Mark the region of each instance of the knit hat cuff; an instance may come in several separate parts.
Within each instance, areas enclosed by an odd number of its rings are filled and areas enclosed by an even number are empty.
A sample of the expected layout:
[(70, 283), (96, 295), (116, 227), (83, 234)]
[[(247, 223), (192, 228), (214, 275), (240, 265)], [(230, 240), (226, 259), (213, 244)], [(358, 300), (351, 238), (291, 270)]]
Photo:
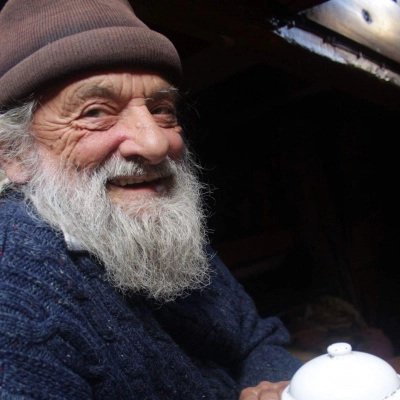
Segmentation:
[(50, 43), (31, 54), (15, 65), (0, 78), (0, 106), (6, 105), (8, 107), (35, 92), (39, 87), (43, 89), (53, 80), (58, 80), (71, 74), (91, 70), (101, 70), (116, 67), (127, 67), (135, 69), (154, 71), (160, 74), (172, 84), (180, 83), (182, 73), (179, 56), (173, 44), (163, 35), (145, 28), (131, 27), (107, 27), (105, 28), (95, 29), (68, 36)]

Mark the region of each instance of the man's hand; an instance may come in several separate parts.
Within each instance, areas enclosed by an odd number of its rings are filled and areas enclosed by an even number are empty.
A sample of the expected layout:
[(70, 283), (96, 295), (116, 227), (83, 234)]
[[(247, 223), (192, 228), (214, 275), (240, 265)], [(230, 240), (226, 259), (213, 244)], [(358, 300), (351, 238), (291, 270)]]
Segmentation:
[(283, 392), (286, 387), (291, 381), (283, 381), (275, 383), (264, 381), (254, 387), (249, 387), (245, 389), (241, 392), (239, 400), (280, 400)]

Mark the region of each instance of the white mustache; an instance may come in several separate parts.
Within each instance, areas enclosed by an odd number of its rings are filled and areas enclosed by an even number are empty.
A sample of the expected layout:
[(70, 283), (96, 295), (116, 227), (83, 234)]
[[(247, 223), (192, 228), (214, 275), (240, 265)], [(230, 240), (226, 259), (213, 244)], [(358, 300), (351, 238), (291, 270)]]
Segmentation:
[(177, 171), (177, 167), (174, 161), (167, 159), (163, 160), (160, 164), (150, 164), (140, 163), (136, 161), (128, 161), (122, 158), (115, 156), (102, 165), (97, 168), (93, 171), (93, 175), (96, 175), (101, 178), (104, 184), (110, 181), (123, 177), (135, 177), (139, 178), (146, 177), (150, 177), (153, 179), (163, 178), (168, 176), (175, 175)]

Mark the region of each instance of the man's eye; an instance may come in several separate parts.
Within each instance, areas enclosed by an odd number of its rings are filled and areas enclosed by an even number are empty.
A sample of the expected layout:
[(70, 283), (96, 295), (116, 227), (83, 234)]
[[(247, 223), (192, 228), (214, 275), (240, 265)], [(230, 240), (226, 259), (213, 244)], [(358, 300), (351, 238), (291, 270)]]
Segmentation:
[(171, 115), (175, 115), (175, 110), (173, 107), (167, 106), (159, 106), (161, 107), (157, 107), (152, 110), (151, 113), (154, 114), (160, 115), (161, 114)]
[(96, 118), (101, 117), (107, 114), (106, 113), (103, 109), (98, 108), (94, 108), (88, 110), (83, 113), (83, 117)]

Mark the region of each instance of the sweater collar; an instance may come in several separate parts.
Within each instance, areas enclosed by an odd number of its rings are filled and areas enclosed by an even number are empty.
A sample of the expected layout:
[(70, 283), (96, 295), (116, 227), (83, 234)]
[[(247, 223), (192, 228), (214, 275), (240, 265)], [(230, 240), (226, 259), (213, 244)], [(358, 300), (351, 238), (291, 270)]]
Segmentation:
[(63, 229), (63, 233), (66, 244), (69, 251), (76, 252), (83, 252), (87, 251), (87, 250), (79, 240), (75, 237), (64, 230)]

